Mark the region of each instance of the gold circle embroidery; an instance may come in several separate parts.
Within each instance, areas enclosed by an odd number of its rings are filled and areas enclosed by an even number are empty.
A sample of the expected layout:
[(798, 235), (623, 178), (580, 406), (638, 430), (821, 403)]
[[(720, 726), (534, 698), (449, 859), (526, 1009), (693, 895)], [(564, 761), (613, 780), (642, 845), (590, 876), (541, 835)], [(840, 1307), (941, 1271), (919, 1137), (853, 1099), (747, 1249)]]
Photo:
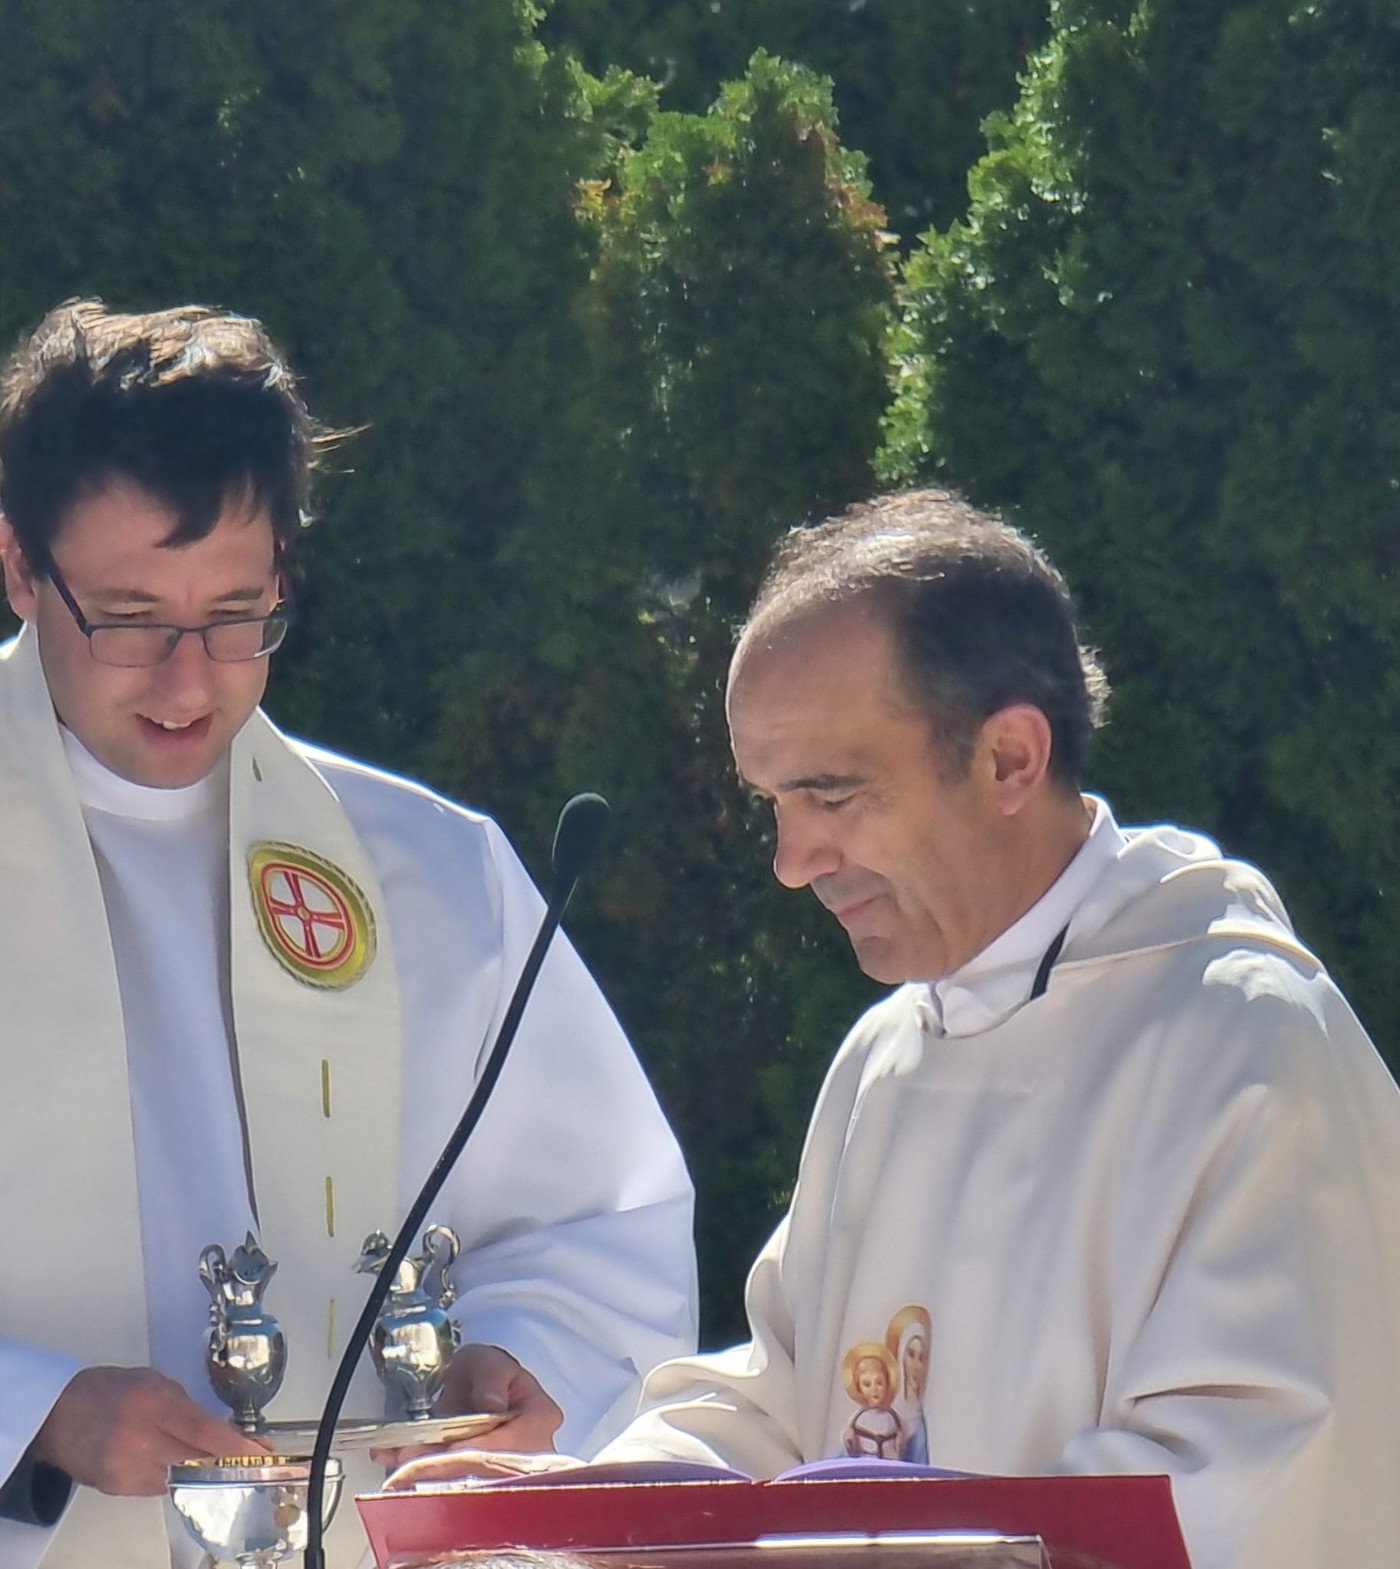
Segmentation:
[(269, 951), (288, 973), (310, 986), (342, 990), (358, 981), (374, 960), (377, 945), (375, 919), (365, 895), (348, 875), (329, 860), (303, 848), (283, 843), (266, 842), (253, 846), (248, 857), (250, 888), (259, 930)]

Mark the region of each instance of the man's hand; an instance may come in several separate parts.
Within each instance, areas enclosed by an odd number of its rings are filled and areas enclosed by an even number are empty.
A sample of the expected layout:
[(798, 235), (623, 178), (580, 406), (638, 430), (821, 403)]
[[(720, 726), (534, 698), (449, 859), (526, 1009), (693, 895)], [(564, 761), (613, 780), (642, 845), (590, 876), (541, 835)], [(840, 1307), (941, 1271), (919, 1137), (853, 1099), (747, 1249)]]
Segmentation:
[(91, 1367), (77, 1373), (62, 1392), (35, 1439), (35, 1458), (61, 1469), (79, 1483), (118, 1496), (158, 1496), (166, 1491), (168, 1466), (186, 1458), (260, 1454), (266, 1452), (264, 1446), (206, 1412), (177, 1383), (149, 1368)]
[(469, 1343), (458, 1350), (447, 1372), (438, 1408), (443, 1415), (476, 1412), (513, 1412), (510, 1419), (473, 1441), (474, 1448), (514, 1450), (528, 1453), (554, 1450), (553, 1438), (563, 1420), (563, 1412), (535, 1378), (513, 1356), (496, 1346)]
[[(460, 1347), (446, 1372), (442, 1394), (435, 1410), (441, 1415), (483, 1412), (512, 1412), (511, 1416), (497, 1427), (470, 1440), (469, 1448), (533, 1453), (554, 1450), (553, 1437), (564, 1419), (560, 1408), (539, 1383), (513, 1356), (498, 1347), (473, 1343)], [(374, 1451), (374, 1459), (395, 1468), (418, 1456), (454, 1447), (447, 1445)]]
[(427, 1452), (407, 1462), (387, 1478), (384, 1484), (385, 1490), (411, 1490), (424, 1483), (515, 1480), (584, 1468), (586, 1463), (574, 1457), (553, 1452), (531, 1453), (465, 1448)]

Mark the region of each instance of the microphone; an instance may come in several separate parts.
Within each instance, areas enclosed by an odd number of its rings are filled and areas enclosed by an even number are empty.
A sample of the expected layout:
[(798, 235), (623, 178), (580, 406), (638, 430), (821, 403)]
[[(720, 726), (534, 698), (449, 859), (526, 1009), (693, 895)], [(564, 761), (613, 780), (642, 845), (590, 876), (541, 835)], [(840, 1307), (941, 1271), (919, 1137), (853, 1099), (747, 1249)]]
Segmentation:
[(351, 1333), (330, 1388), (313, 1447), (307, 1487), (307, 1542), (303, 1559), (305, 1569), (325, 1569), (322, 1502), (325, 1476), (335, 1428), (359, 1359), (398, 1270), (453, 1166), (481, 1117), (502, 1070), (547, 951), (581, 877), (601, 846), (610, 813), (607, 801), (597, 793), (587, 792), (573, 796), (560, 811), (553, 844), (553, 879), (544, 918), (524, 964), (483, 1072), (460, 1120), (423, 1185), (372, 1284), (367, 1301)]
[(607, 828), (610, 815), (609, 805), (602, 796), (592, 792), (584, 792), (574, 796), (566, 803), (559, 816), (552, 848), (552, 862), (555, 878), (555, 889), (567, 881), (570, 889), (564, 896), (566, 905), (573, 888), (596, 856)]

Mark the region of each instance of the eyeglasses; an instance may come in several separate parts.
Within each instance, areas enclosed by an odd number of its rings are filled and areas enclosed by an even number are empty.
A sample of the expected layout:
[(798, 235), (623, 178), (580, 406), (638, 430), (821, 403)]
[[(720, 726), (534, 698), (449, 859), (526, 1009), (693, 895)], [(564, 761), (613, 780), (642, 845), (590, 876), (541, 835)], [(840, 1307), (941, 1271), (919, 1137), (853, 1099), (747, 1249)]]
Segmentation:
[(270, 614), (258, 617), (234, 618), (192, 627), (147, 623), (115, 624), (93, 624), (86, 618), (54, 563), (49, 562), (47, 575), (89, 645), (93, 659), (105, 665), (131, 668), (156, 666), (168, 659), (184, 636), (198, 635), (209, 658), (218, 662), (244, 662), (267, 656), (281, 646), (295, 614), (283, 584), (283, 598)]

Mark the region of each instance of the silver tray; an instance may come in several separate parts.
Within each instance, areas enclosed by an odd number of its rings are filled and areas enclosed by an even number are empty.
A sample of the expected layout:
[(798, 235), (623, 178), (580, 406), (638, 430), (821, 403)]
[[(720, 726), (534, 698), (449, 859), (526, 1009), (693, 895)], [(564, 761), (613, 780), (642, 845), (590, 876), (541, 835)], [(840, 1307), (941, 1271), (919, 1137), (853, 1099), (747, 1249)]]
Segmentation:
[[(515, 1412), (467, 1413), (422, 1420), (341, 1419), (336, 1426), (331, 1450), (397, 1449), (464, 1441), (484, 1435), (508, 1420)], [(314, 1446), (318, 1422), (274, 1421), (269, 1422), (261, 1435), (274, 1445), (277, 1453), (292, 1458), (309, 1457)]]

